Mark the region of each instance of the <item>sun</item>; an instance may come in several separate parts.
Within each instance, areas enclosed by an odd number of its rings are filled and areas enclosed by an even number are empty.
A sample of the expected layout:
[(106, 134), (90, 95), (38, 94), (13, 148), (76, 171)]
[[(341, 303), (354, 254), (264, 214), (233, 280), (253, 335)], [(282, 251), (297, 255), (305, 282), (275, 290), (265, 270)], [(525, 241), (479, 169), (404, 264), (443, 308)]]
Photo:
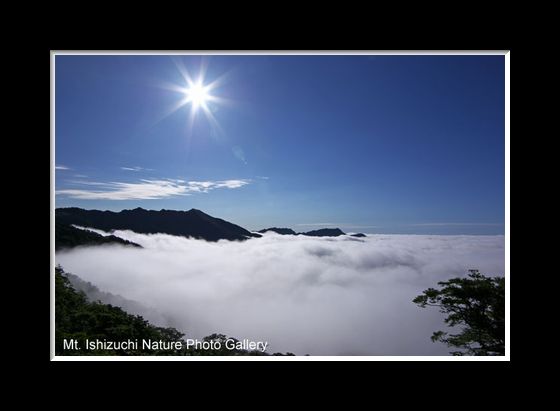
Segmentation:
[(161, 118), (164, 118), (176, 112), (183, 107), (188, 108), (188, 133), (192, 133), (194, 124), (199, 112), (203, 115), (211, 126), (213, 131), (219, 134), (223, 132), (214, 113), (218, 111), (220, 106), (226, 105), (229, 106), (234, 103), (230, 100), (220, 95), (218, 90), (224, 83), (229, 76), (228, 71), (209, 82), (206, 77), (207, 61), (202, 60), (198, 76), (192, 76), (184, 65), (182, 60), (173, 60), (183, 80), (182, 84), (170, 83), (163, 83), (162, 87), (180, 94), (181, 98), (165, 111)]
[(202, 84), (202, 82), (198, 82), (192, 84), (184, 90), (185, 97), (187, 101), (184, 103), (188, 104), (188, 103), (192, 104), (192, 109), (196, 110), (201, 107), (206, 110), (207, 108), (207, 102), (213, 99), (209, 92), (209, 87)]

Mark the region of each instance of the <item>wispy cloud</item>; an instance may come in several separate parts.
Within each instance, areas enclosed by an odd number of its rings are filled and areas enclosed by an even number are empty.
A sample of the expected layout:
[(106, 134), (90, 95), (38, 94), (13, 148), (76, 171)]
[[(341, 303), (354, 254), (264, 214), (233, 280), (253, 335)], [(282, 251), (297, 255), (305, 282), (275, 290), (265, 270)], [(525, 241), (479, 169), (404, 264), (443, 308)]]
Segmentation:
[(187, 183), (187, 187), (190, 192), (199, 192), (206, 193), (213, 189), (222, 188), (227, 188), (232, 189), (239, 188), (250, 183), (250, 180), (241, 180), (236, 180), (210, 181), (191, 181)]
[(62, 165), (56, 165), (55, 168), (57, 170), (70, 170), (70, 168), (66, 166)]
[(119, 167), (123, 170), (128, 171), (133, 171), (137, 172), (142, 171), (154, 171), (154, 169), (139, 167), (140, 166), (136, 166), (134, 167)]
[(71, 181), (75, 184), (89, 186), (95, 186), (97, 189), (64, 189), (55, 191), (57, 195), (62, 195), (77, 199), (90, 200), (138, 200), (159, 199), (171, 197), (189, 195), (192, 193), (206, 193), (212, 190), (222, 188), (228, 188), (230, 189), (239, 188), (250, 183), (250, 180), (195, 181), (190, 181), (166, 179), (160, 180), (149, 180), (143, 179), (138, 182), (133, 183), (117, 182), (99, 183), (101, 182), (91, 182)]

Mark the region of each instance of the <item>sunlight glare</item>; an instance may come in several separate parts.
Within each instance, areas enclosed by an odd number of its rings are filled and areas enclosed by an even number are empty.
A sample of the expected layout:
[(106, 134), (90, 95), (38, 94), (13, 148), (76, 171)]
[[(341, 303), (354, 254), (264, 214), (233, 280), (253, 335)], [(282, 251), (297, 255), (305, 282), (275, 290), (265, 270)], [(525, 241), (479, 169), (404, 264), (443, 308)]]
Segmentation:
[(204, 86), (200, 83), (194, 83), (189, 88), (185, 89), (185, 95), (188, 100), (192, 105), (195, 110), (200, 107), (205, 107), (207, 102), (210, 98), (207, 86)]
[(164, 112), (160, 120), (174, 113), (183, 107), (189, 107), (188, 120), (188, 134), (192, 133), (193, 126), (198, 113), (200, 110), (211, 126), (214, 133), (222, 134), (224, 132), (213, 113), (219, 105), (231, 105), (232, 102), (226, 98), (213, 94), (214, 91), (221, 86), (229, 75), (228, 71), (210, 82), (206, 81), (206, 63), (202, 63), (196, 79), (190, 74), (181, 60), (174, 60), (176, 66), (184, 81), (182, 85), (174, 83), (165, 83), (161, 87), (181, 94), (181, 98)]

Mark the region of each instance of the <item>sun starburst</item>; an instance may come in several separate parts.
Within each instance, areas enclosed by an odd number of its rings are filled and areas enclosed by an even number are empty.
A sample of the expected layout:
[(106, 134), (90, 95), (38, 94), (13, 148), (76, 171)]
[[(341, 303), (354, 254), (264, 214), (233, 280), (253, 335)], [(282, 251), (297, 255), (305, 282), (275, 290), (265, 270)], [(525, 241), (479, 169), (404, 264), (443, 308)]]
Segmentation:
[(207, 64), (202, 63), (197, 76), (193, 77), (186, 68), (181, 60), (175, 60), (176, 66), (181, 75), (184, 82), (182, 85), (174, 84), (166, 87), (181, 94), (182, 98), (167, 112), (166, 116), (170, 115), (184, 107), (190, 108), (189, 115), (189, 131), (191, 131), (198, 111), (202, 111), (214, 130), (221, 131), (219, 124), (213, 113), (218, 106), (227, 102), (223, 97), (216, 96), (213, 92), (224, 82), (225, 74), (211, 82), (207, 82), (206, 77), (206, 72)]

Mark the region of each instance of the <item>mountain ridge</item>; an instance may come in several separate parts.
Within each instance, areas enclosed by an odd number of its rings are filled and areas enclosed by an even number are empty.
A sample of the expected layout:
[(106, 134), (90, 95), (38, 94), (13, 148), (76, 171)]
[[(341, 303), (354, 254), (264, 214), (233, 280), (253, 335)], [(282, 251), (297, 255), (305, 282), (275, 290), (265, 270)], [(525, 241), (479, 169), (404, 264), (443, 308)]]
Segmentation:
[(90, 230), (77, 228), (71, 225), (62, 223), (57, 221), (55, 225), (55, 250), (60, 251), (64, 249), (68, 249), (79, 246), (89, 246), (113, 244), (119, 244), (124, 246), (128, 246), (142, 248), (140, 245), (113, 235), (104, 236)]
[(148, 210), (138, 207), (134, 209), (127, 209), (116, 212), (112, 211), (88, 210), (76, 207), (57, 208), (54, 214), (57, 222), (67, 225), (73, 224), (85, 227), (95, 228), (109, 232), (113, 230), (130, 230), (138, 233), (147, 234), (160, 233), (202, 239), (209, 241), (218, 241), (222, 239), (242, 241), (252, 237), (260, 237), (260, 234), (253, 233), (237, 225), (222, 219), (213, 217), (195, 208), (186, 211), (161, 209), (161, 210)]
[(301, 235), (319, 237), (335, 237), (343, 235), (349, 235), (355, 237), (366, 237), (366, 235), (362, 233), (348, 234), (344, 232), (339, 228), (324, 228), (316, 230), (305, 232), (301, 232), (297, 233), (293, 230), (289, 228), (270, 227), (258, 231), (258, 233), (274, 232), (281, 235)]
[[(271, 231), (283, 235), (300, 235), (318, 237), (337, 237), (347, 234), (339, 228), (325, 228), (304, 232), (296, 233), (293, 229), (287, 228), (272, 227), (253, 232), (223, 219), (211, 216), (198, 209), (192, 208), (186, 211), (165, 209), (157, 210), (149, 210), (139, 207), (118, 211), (87, 209), (76, 207), (55, 208), (56, 226), (56, 240), (57, 248), (80, 245), (95, 245), (99, 243), (118, 242), (129, 245), (139, 245), (123, 241), (113, 235), (104, 237), (92, 232), (81, 232), (73, 226), (103, 230), (110, 233), (115, 230), (129, 230), (143, 234), (154, 234), (159, 233), (205, 240), (214, 242), (219, 240), (242, 241), (255, 237), (261, 237), (263, 233)], [(350, 234), (356, 237), (365, 237), (364, 233)]]
[(295, 235), (299, 234), (297, 233), (293, 230), (289, 228), (285, 228), (271, 227), (272, 228), (263, 229), (258, 231), (258, 233), (265, 233), (269, 231), (275, 232), (275, 233), (283, 235)]

